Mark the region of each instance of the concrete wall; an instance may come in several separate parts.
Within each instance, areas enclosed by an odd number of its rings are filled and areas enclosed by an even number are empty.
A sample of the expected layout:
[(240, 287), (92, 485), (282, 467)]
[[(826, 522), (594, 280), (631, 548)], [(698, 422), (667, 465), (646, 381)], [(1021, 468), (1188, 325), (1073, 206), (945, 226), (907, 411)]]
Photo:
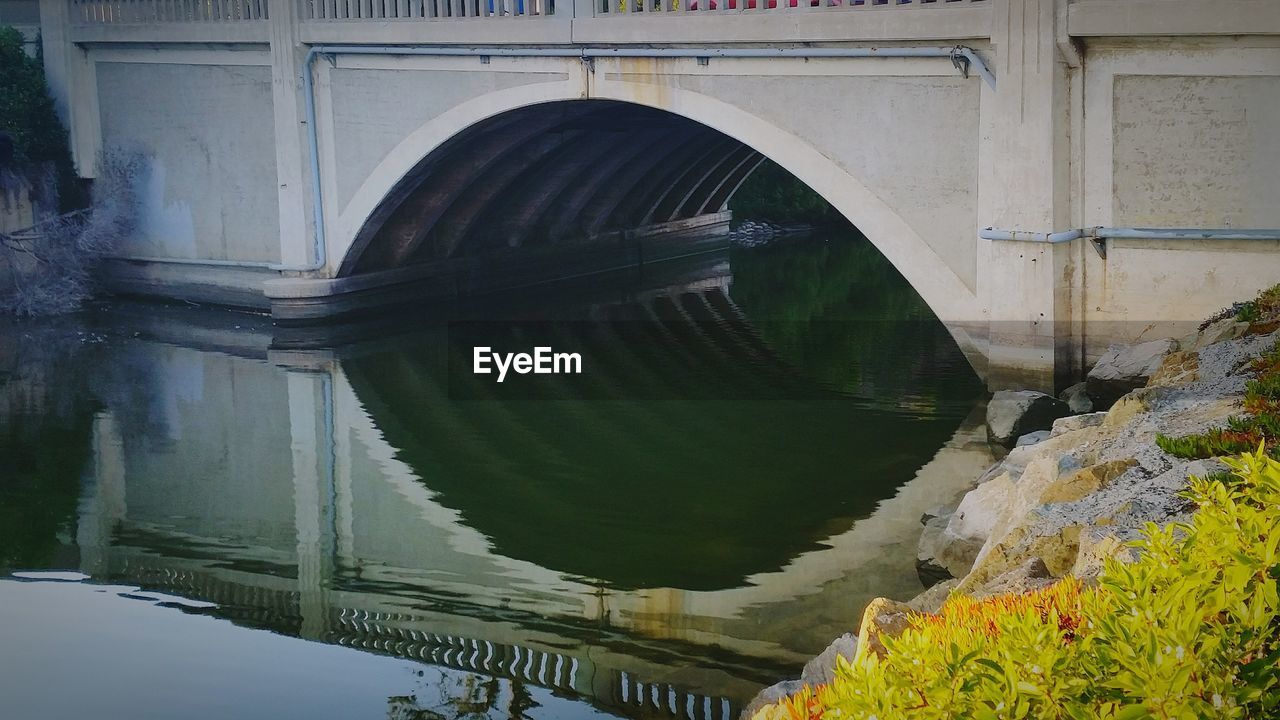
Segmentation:
[(142, 210), (138, 235), (118, 251), (126, 255), (168, 258), (198, 258), (263, 262), (279, 260), (278, 217), (275, 144), (272, 128), (271, 72), (264, 54), (235, 52), (199, 54), (157, 52), (137, 56), (93, 53), (104, 152), (141, 153), (148, 169), (140, 187)]
[[(977, 174), (981, 81), (959, 77), (945, 59), (935, 63), (880, 61), (867, 62), (832, 59), (803, 61), (715, 61), (703, 70), (693, 61), (659, 64), (640, 60), (620, 64), (617, 72), (597, 73), (596, 89), (674, 107), (675, 102), (663, 102), (664, 88), (675, 87), (741, 108), (817, 150), (859, 181), (897, 214), (971, 291), (976, 290), (976, 250), (971, 228), (977, 224)], [(808, 170), (786, 154), (775, 153), (773, 159), (802, 177)], [(853, 209), (849, 218), (861, 227), (869, 222), (865, 208)], [(733, 136), (736, 127), (727, 122), (720, 129)]]
[[(1089, 43), (1084, 81), (1083, 226), (1223, 228), (1280, 228), (1280, 41), (1235, 39), (1147, 44), (1101, 39)], [(1079, 262), (1087, 358), (1098, 357), (1110, 342), (1181, 334), (1215, 311), (1280, 281), (1280, 241), (1128, 241), (1110, 240), (1105, 260), (1081, 243)]]
[[(465, 102), (490, 93), (537, 83), (566, 82), (570, 75), (561, 66), (550, 72), (529, 68), (506, 72), (487, 70), (479, 62), (454, 59), (435, 60), (421, 59), (379, 64), (352, 58), (328, 73), (330, 111), (332, 115), (333, 134), (328, 147), (340, 172), (336, 177), (336, 202), (344, 207), (382, 159), (412, 131)], [(408, 66), (415, 69), (387, 70), (385, 64)]]

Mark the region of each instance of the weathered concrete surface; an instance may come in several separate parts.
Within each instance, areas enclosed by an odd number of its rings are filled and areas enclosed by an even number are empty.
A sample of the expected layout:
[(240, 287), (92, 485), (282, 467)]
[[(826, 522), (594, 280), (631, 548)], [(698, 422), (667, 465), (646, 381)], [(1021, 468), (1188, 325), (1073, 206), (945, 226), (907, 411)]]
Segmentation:
[(230, 59), (215, 57), (205, 63), (153, 62), (141, 55), (136, 62), (105, 62), (98, 65), (96, 75), (104, 151), (141, 154), (145, 159), (145, 176), (139, 179), (137, 234), (116, 249), (121, 255), (158, 258), (229, 260), (266, 263), (280, 260), (275, 149), (271, 112), (271, 75), (265, 54), (249, 53), (261, 65), (228, 64)]

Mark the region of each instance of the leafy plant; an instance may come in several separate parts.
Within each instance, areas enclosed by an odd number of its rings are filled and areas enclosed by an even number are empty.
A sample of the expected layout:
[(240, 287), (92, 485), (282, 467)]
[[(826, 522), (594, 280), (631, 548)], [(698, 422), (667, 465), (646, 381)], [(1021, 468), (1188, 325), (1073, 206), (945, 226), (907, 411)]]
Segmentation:
[(1237, 320), (1252, 322), (1257, 322), (1280, 314), (1280, 283), (1260, 293), (1259, 297), (1244, 304), (1237, 312)]
[(1262, 440), (1262, 435), (1253, 428), (1246, 430), (1222, 429), (1213, 429), (1204, 433), (1180, 437), (1172, 437), (1157, 433), (1156, 443), (1161, 449), (1173, 456), (1186, 459), (1200, 459), (1241, 453), (1257, 446)]
[(1085, 587), (1070, 578), (1039, 592), (981, 600), (953, 596), (936, 615), (920, 615), (900, 637), (884, 639), (885, 657), (865, 651), (852, 661), (838, 660), (835, 678), (830, 685), (807, 689), (756, 714), (756, 720), (873, 719), (1117, 718), (1274, 718), (1280, 709), (1280, 483), (1280, 463), (1259, 450), (1227, 461), (1233, 472), (1231, 483), (1216, 478), (1191, 478), (1187, 495), (1198, 507), (1189, 523), (1145, 527), (1144, 538), (1132, 544), (1140, 554), (1131, 564), (1109, 559), (1096, 587)]
[(76, 176), (69, 148), (67, 133), (57, 117), (40, 62), (26, 54), (23, 37), (12, 27), (0, 27), (0, 133), (8, 136), (12, 143), (12, 156), (0, 177), (0, 193), (17, 188), (4, 186), (21, 182), (31, 191), (32, 199), (49, 211), (66, 211), (82, 207), (87, 199)]

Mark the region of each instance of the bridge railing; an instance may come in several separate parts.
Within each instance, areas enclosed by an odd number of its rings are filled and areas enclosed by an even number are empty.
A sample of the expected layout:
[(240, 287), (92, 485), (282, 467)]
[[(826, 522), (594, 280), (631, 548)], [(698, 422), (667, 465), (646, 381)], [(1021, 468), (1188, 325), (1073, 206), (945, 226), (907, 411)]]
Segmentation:
[[(300, 0), (302, 18), (309, 21), (324, 20), (356, 21), (477, 19), (482, 18), (531, 18), (556, 16), (558, 1), (565, 11), (571, 10), (573, 0)], [(987, 4), (990, 0), (591, 0), (593, 17), (658, 16), (703, 13), (726, 14), (752, 14), (776, 12), (876, 12), (899, 8), (951, 7)], [(237, 22), (269, 19), (269, 0), (70, 0), (72, 23), (92, 25), (203, 22)]]
[(102, 24), (134, 24), (200, 22), (234, 22), (268, 20), (268, 0), (71, 0), (70, 18), (73, 23), (93, 25)]
[(543, 17), (555, 15), (555, 0), (304, 0), (303, 7), (304, 19), (309, 20), (433, 20), (528, 17)]
[(831, 11), (876, 11), (899, 7), (936, 7), (969, 5), (988, 2), (988, 0), (601, 0), (595, 12), (597, 17), (617, 16), (710, 13), (717, 14)]

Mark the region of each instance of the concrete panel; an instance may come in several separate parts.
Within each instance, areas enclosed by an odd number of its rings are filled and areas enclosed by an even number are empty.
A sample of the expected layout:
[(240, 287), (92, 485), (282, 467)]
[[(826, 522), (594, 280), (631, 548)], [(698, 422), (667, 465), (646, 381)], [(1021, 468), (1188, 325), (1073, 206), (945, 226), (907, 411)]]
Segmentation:
[(1237, 77), (1117, 75), (1114, 82), (1113, 217), (1117, 226), (1202, 227), (1280, 227), (1280, 194), (1280, 144), (1275, 141), (1280, 122), (1280, 76)]
[(279, 260), (277, 187), (270, 68), (262, 66), (98, 62), (97, 67), (98, 92), (104, 149), (142, 153), (148, 166), (139, 188), (143, 204), (138, 235), (118, 251), (131, 256), (275, 261)]
[(1280, 280), (1280, 241), (1198, 241), (1110, 240), (1105, 262), (1090, 249), (1085, 251), (1086, 360), (1095, 361), (1111, 343), (1181, 336), (1195, 330), (1198, 324), (1219, 309), (1249, 298)]
[[(866, 184), (884, 202), (895, 209), (971, 290), (976, 288), (977, 169), (978, 165), (980, 83), (960, 77), (737, 76), (688, 75), (674, 77), (678, 86), (743, 107), (805, 141)], [(768, 98), (767, 102), (751, 103), (750, 98)], [(719, 127), (722, 131), (733, 134), (732, 127)]]
[[(362, 184), (383, 159), (410, 133), (434, 118), (468, 100), (496, 91), (539, 83), (562, 82), (569, 78), (566, 73), (379, 69), (355, 67), (332, 70), (329, 75), (333, 120), (333, 150), (338, 171), (336, 179), (338, 207), (345, 207)], [(478, 58), (453, 63), (479, 64)]]
[(1068, 30), (1071, 36), (1103, 36), (1246, 35), (1280, 34), (1280, 6), (1273, 0), (1133, 0), (1073, 0), (1068, 7)]

